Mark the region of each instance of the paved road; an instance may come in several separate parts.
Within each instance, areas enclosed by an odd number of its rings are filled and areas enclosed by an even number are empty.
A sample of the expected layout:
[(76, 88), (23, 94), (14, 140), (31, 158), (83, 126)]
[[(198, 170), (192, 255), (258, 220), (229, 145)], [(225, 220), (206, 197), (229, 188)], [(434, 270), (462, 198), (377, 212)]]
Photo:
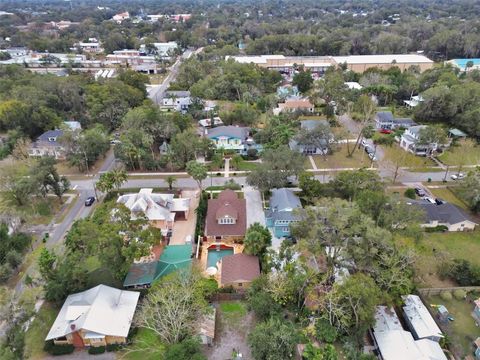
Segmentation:
[[(166, 91), (170, 87), (171, 82), (175, 81), (176, 77), (177, 77), (179, 68), (183, 60), (187, 59), (193, 54), (193, 50), (186, 50), (178, 59), (170, 69), (170, 72), (161, 85), (155, 86), (150, 89), (148, 96), (152, 101), (158, 105), (162, 103), (163, 98)], [(201, 49), (194, 51), (196, 53)]]

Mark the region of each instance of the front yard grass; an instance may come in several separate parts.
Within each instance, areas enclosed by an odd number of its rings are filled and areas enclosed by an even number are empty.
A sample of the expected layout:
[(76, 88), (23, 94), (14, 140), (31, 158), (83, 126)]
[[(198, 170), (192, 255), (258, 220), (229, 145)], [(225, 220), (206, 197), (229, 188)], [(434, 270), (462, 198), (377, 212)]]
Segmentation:
[[(58, 197), (49, 196), (45, 198), (39, 197), (33, 198), (29, 203), (19, 207), (19, 210), (25, 214), (28, 219), (29, 224), (33, 225), (48, 224), (52, 221), (55, 215), (59, 212), (63, 205), (63, 203)], [(67, 200), (63, 197), (63, 201)]]
[[(318, 155), (313, 155), (313, 158), (318, 169), (322, 169), (349, 168), (354, 168), (371, 167), (371, 161), (369, 158), (367, 153), (361, 148), (356, 149), (352, 156), (348, 158), (348, 149), (346, 144), (342, 144), (332, 153), (326, 156)], [(350, 144), (350, 149), (352, 149), (355, 144)]]
[(442, 154), (438, 156), (438, 159), (447, 165), (455, 166), (470, 165), (476, 165), (480, 164), (480, 146), (476, 144), (473, 140), (467, 139), (459, 141), (456, 145), (452, 146), (448, 149)]
[[(477, 294), (469, 294), (466, 299), (458, 300), (454, 298), (448, 301), (444, 300), (438, 295), (425, 297), (427, 304), (438, 305), (444, 305), (455, 320), (447, 323), (442, 323), (438, 322), (443, 332), (446, 333), (450, 340), (450, 348), (456, 357), (462, 360), (465, 356), (473, 354), (474, 349), (472, 344), (475, 339), (480, 336), (480, 330), (471, 314), (473, 312), (474, 306), (471, 300), (478, 297)], [(435, 314), (435, 309), (433, 309), (433, 314)]]
[(446, 287), (455, 286), (457, 285), (448, 279), (441, 279), (438, 275), (438, 268), (444, 261), (456, 259), (464, 259), (469, 261), (473, 264), (480, 266), (480, 259), (478, 255), (480, 252), (480, 230), (470, 232), (425, 233), (423, 239), (416, 243), (413, 239), (397, 236), (396, 243), (402, 247), (412, 249), (416, 251), (415, 272), (415, 281), (418, 287)]
[(404, 151), (399, 145), (395, 143), (391, 146), (381, 146), (384, 153), (384, 157), (381, 161), (386, 161), (394, 164), (399, 163), (401, 167), (405, 167), (420, 171), (424, 169), (427, 171), (435, 170), (433, 169), (427, 169), (430, 167), (435, 167), (439, 166), (430, 159), (426, 157), (417, 156), (409, 152)]
[(444, 200), (457, 206), (467, 211), (469, 211), (468, 206), (451, 191), (450, 188), (446, 187), (438, 188), (431, 188), (427, 186), (429, 190), (434, 196)]
[(140, 328), (137, 333), (133, 338), (133, 344), (122, 352), (123, 353), (120, 357), (121, 359), (130, 360), (156, 360), (162, 358), (165, 350), (165, 346), (162, 343), (158, 336), (151, 330)]
[(257, 169), (260, 165), (260, 163), (258, 162), (241, 161), (239, 164), (237, 169), (233, 169), (232, 166), (231, 162), (230, 164), (230, 172), (241, 171), (251, 171)]
[(43, 350), (44, 344), (44, 340), (58, 313), (59, 309), (53, 305), (47, 302), (44, 302), (25, 334), (25, 344), (24, 355), (26, 359), (35, 360), (43, 359), (47, 355)]

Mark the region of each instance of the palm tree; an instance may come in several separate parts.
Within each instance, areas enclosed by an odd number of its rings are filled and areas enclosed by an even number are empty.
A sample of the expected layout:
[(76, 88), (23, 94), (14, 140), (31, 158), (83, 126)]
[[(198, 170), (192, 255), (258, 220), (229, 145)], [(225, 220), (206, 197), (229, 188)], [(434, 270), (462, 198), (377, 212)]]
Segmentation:
[(125, 169), (115, 169), (110, 172), (111, 180), (113, 187), (117, 190), (127, 181), (128, 177), (128, 175)]
[(167, 182), (170, 192), (173, 188), (173, 183), (174, 185), (177, 181), (176, 177), (172, 175), (168, 175), (170, 176), (167, 176), (165, 180)]

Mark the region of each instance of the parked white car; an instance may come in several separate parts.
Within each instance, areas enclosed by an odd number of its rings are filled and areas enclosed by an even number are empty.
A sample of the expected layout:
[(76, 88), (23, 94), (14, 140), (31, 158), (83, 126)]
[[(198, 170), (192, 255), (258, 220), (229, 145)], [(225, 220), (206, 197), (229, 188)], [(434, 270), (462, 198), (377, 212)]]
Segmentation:
[(423, 197), (423, 200), (428, 201), (430, 203), (434, 204), (436, 203), (435, 199), (434, 199), (430, 197), (427, 196)]
[(465, 176), (465, 174), (461, 173), (457, 173), (459, 174), (455, 174), (451, 175), (451, 179), (454, 180), (460, 180), (464, 178)]

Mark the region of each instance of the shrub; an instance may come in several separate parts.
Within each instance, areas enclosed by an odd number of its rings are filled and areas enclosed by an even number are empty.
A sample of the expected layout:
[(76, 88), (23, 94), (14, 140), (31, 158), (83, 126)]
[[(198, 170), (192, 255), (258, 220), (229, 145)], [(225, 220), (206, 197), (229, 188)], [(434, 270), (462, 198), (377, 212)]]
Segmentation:
[(433, 227), (429, 227), (423, 228), (426, 230), (424, 231), (430, 233), (437, 232), (443, 232), (448, 231), (448, 227), (444, 225), (438, 225), (440, 226)]
[(55, 345), (52, 339), (48, 341), (46, 341), (44, 347), (44, 351), (50, 354), (55, 356), (60, 355), (71, 354), (74, 350), (74, 346), (70, 344), (60, 345)]
[(324, 319), (321, 319), (316, 322), (315, 327), (316, 335), (319, 340), (323, 342), (329, 343), (333, 343), (338, 337), (338, 333), (335, 327), (331, 325), (328, 321)]
[(458, 289), (453, 292), (453, 296), (458, 300), (462, 300), (466, 297), (467, 293), (466, 291), (461, 289)]
[(415, 199), (416, 196), (415, 189), (411, 188), (409, 188), (405, 190), (404, 195), (406, 197), (411, 199)]
[(452, 300), (452, 293), (449, 291), (442, 291), (440, 294), (440, 298), (445, 301), (449, 301)]
[(88, 353), (92, 355), (101, 354), (105, 352), (105, 346), (101, 346), (97, 347), (91, 347), (88, 349)]
[(108, 352), (112, 352), (117, 351), (122, 348), (120, 344), (107, 344), (106, 347), (106, 351)]

